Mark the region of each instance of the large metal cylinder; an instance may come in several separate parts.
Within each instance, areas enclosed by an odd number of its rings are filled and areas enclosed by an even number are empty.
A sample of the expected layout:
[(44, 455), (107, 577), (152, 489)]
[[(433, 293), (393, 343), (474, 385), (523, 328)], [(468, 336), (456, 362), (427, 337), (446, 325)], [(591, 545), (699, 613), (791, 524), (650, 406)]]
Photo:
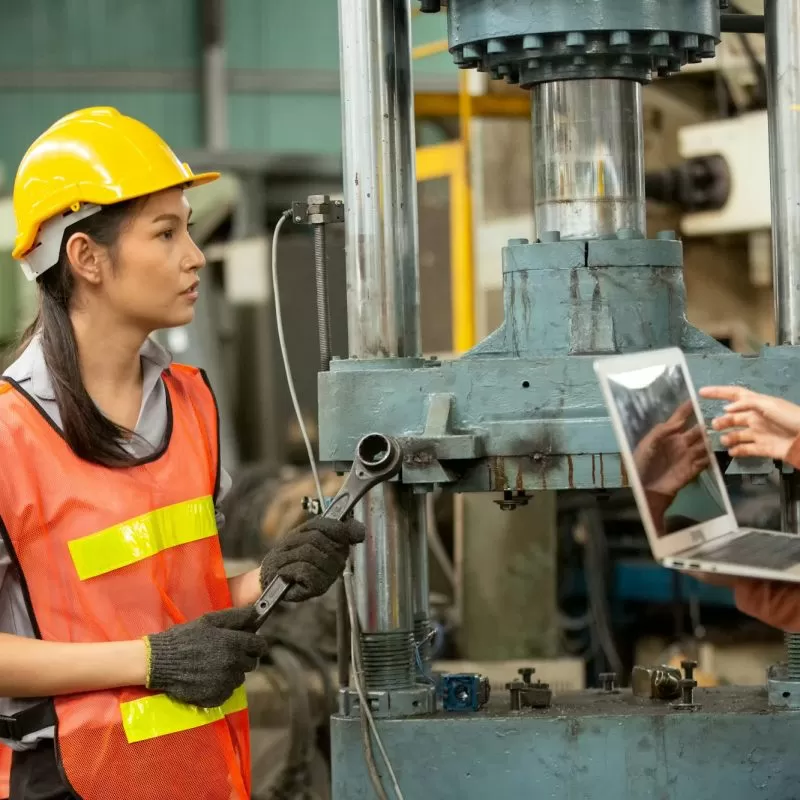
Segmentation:
[[(339, 0), (341, 93), (343, 113), (344, 187), (349, 354), (360, 359), (419, 356), (420, 351), (419, 282), (415, 153), (409, 0)], [(421, 498), (408, 496), (395, 482), (374, 490), (360, 506), (357, 514), (367, 525), (367, 541), (356, 549), (355, 571), (363, 656), (367, 688), (375, 690), (404, 688), (414, 685), (413, 658), (412, 560), (408, 533)]]
[(800, 102), (800, 0), (765, 0), (769, 135), (774, 287), (777, 345), (800, 345), (800, 216), (797, 212), (800, 199), (800, 134), (797, 109)]
[[(797, 126), (797, 109), (800, 105), (800, 0), (765, 0), (766, 63), (767, 73), (773, 264), (776, 340), (777, 345), (800, 345), (800, 215), (797, 210), (800, 205), (800, 131)], [(782, 475), (782, 528), (800, 534), (800, 483), (795, 473)], [(800, 635), (791, 634), (787, 636), (789, 679), (800, 681)]]
[(562, 239), (589, 239), (614, 235), (620, 229), (646, 230), (641, 86), (636, 81), (600, 79), (563, 81), (538, 84), (532, 89), (532, 112), (534, 203), (537, 232), (560, 230)]
[(418, 356), (420, 349), (418, 240), (413, 95), (410, 50), (410, 0), (339, 0), (344, 166), (345, 230), (347, 270), (349, 353), (360, 358)]

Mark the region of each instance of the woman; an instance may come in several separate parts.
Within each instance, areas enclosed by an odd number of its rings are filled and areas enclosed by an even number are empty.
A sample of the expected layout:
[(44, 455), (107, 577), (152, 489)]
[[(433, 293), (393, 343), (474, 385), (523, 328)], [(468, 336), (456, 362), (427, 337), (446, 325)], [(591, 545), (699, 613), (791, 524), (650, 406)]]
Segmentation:
[(14, 253), (29, 279), (38, 281), (39, 316), (24, 338), (25, 348), (0, 383), (0, 710), (0, 738), (12, 746), (11, 795), (15, 800), (200, 798), (242, 800), (250, 797), (248, 721), (243, 681), (264, 653), (264, 639), (251, 632), (252, 605), (270, 579), (279, 574), (293, 584), (286, 599), (297, 602), (324, 593), (342, 571), (350, 546), (364, 539), (361, 525), (318, 519), (293, 530), (275, 545), (258, 570), (226, 580), (217, 534), (216, 506), (231, 481), (219, 465), (218, 411), (204, 372), (175, 363), (149, 336), (155, 330), (191, 322), (205, 259), (189, 234), (190, 207), (183, 190), (218, 178), (218, 173), (194, 174), (151, 129), (111, 108), (90, 108), (63, 117), (35, 141), (19, 165), (13, 196), (18, 233)]
[[(725, 432), (720, 441), (732, 457), (760, 457), (783, 461), (796, 469), (800, 469), (800, 407), (788, 401), (754, 392), (738, 386), (713, 386), (700, 389), (700, 396), (709, 399), (727, 401), (723, 414), (712, 422), (714, 429)], [(800, 632), (800, 584), (719, 576), (704, 576), (705, 580), (730, 586), (734, 591), (736, 605), (743, 612), (782, 630), (795, 633)]]

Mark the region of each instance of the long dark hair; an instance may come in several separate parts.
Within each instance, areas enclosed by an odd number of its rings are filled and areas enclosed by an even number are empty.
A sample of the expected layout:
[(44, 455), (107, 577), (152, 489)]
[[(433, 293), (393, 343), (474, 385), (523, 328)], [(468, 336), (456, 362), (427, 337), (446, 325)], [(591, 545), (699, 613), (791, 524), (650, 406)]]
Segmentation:
[(141, 461), (124, 448), (124, 442), (132, 440), (133, 432), (107, 418), (96, 405), (86, 390), (81, 375), (78, 348), (69, 314), (75, 282), (66, 252), (66, 245), (71, 235), (80, 232), (113, 251), (124, 225), (134, 211), (139, 201), (130, 200), (104, 207), (101, 211), (69, 226), (64, 233), (57, 264), (43, 273), (38, 279), (39, 306), (35, 319), (22, 335), (20, 349), (25, 348), (36, 334), (40, 334), (44, 358), (53, 386), (55, 398), (60, 413), (64, 437), (75, 453), (87, 461), (110, 467), (132, 466)]

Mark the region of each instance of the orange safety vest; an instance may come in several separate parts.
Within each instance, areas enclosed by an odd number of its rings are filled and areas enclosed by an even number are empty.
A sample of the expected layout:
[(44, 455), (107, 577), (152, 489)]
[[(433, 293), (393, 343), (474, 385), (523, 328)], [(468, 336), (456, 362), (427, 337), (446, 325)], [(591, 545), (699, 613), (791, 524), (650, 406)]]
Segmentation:
[[(109, 469), (78, 458), (33, 399), (12, 382), (0, 383), (0, 462), (7, 467), (0, 472), (0, 531), (20, 572), (36, 635), (44, 641), (77, 643), (133, 640), (232, 605), (215, 522), (214, 500), (219, 480), (218, 411), (204, 372), (175, 363), (163, 375), (168, 397), (169, 417), (166, 447), (143, 464), (128, 468)], [(56, 750), (61, 769), (74, 793), (83, 800), (248, 800), (250, 796), (249, 725), (244, 687), (240, 687), (220, 708), (202, 709), (140, 687), (55, 696)]]
[(10, 793), (10, 774), (12, 754), (11, 749), (4, 745), (0, 744), (0, 800), (8, 800)]

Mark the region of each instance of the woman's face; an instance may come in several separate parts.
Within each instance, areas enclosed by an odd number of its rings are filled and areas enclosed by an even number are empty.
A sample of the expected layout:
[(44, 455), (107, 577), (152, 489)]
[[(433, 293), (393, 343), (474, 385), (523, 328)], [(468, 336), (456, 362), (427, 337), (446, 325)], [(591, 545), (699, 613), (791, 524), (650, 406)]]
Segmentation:
[(165, 190), (148, 197), (122, 228), (107, 268), (102, 270), (103, 276), (99, 288), (104, 296), (102, 300), (114, 314), (130, 326), (139, 328), (146, 334), (158, 329), (182, 326), (192, 321), (199, 288), (199, 272), (205, 264), (204, 256), (191, 237), (189, 227), (191, 209), (182, 189)]

